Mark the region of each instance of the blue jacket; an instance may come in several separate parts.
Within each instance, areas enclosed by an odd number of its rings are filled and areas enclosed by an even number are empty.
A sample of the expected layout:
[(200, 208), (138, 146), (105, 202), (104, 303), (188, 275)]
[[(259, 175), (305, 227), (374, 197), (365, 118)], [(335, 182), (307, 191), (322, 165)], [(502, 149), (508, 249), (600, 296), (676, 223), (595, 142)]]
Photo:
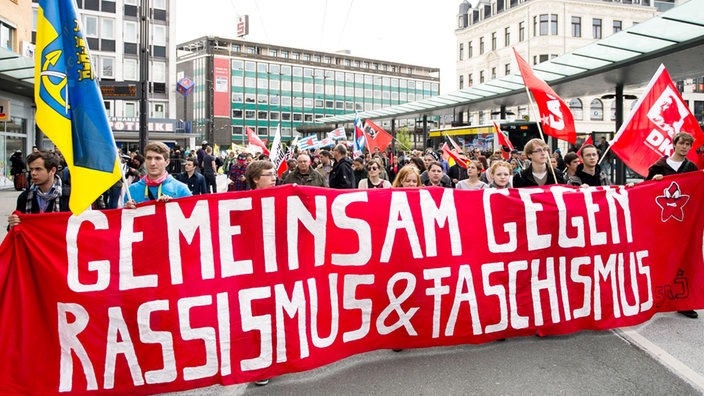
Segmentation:
[[(129, 190), (132, 199), (137, 203), (145, 202), (153, 199), (154, 200), (158, 199), (159, 194), (163, 195), (167, 195), (173, 198), (178, 198), (192, 195), (186, 184), (179, 181), (169, 175), (165, 181), (159, 186), (147, 187), (145, 180), (146, 176), (137, 182), (130, 185)], [(148, 195), (150, 191), (153, 198)], [(128, 200), (126, 196), (124, 200)]]

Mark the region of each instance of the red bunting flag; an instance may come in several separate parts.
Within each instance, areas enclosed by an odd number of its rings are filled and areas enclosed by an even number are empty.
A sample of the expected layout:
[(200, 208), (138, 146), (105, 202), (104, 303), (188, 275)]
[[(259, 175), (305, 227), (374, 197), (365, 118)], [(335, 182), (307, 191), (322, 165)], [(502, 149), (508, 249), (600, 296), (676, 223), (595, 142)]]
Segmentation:
[(270, 153), (266, 146), (252, 129), (246, 126), (246, 130), (248, 138), (248, 144), (253, 145), (262, 149), (262, 152), (268, 156), (270, 155)]
[(442, 148), (444, 154), (445, 154), (451, 158), (454, 162), (462, 167), (462, 168), (467, 169), (467, 165), (466, 162), (461, 159), (457, 154), (458, 153), (451, 151), (446, 143), (445, 143)]
[(366, 120), (364, 126), (364, 131), (366, 138), (367, 147), (369, 151), (373, 153), (377, 147), (380, 151), (384, 151), (391, 142), (393, 140), (393, 136), (377, 125), (370, 120)]
[(497, 137), (497, 142), (502, 148), (502, 155), (505, 160), (508, 160), (510, 157), (510, 153), (515, 149), (508, 137), (500, 128), (497, 122), (493, 122), (495, 128), (495, 132)]
[(671, 155), (673, 151), (672, 137), (679, 132), (689, 132), (695, 140), (689, 153), (688, 158), (696, 163), (697, 159), (696, 151), (704, 142), (704, 134), (700, 126), (679, 93), (664, 65), (661, 65), (651, 80), (630, 114), (610, 144), (610, 149), (629, 167), (642, 176), (646, 176), (650, 166), (665, 155)]
[(540, 120), (543, 132), (558, 139), (567, 141), (572, 144), (576, 144), (576, 131), (573, 116), (568, 106), (555, 92), (548, 84), (534, 74), (530, 66), (518, 53), (514, 47), (514, 53), (525, 85), (532, 94), (537, 104), (540, 116)]
[(587, 145), (593, 145), (593, 140), (591, 135), (589, 135), (582, 145), (580, 147), (578, 151), (577, 150), (577, 155), (581, 157), (581, 152), (583, 147)]

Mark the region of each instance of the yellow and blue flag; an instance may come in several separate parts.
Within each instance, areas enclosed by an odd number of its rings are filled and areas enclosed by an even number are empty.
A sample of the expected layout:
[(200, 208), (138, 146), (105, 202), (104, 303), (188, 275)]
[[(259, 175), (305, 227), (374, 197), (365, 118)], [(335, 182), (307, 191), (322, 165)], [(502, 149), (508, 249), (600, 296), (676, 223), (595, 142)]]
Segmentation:
[(36, 123), (42, 131), (61, 151), (68, 165), (71, 175), (71, 192), (69, 205), (72, 212), (77, 215), (86, 209), (105, 191), (121, 178), (116, 146), (108, 121), (101, 94), (91, 63), (87, 45), (81, 29), (74, 0), (39, 0), (37, 25), (35, 65), (35, 83)]

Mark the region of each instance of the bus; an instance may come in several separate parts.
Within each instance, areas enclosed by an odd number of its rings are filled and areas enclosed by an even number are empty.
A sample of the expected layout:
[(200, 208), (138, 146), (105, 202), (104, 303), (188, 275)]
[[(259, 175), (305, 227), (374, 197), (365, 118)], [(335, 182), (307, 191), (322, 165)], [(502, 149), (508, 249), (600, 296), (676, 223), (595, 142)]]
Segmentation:
[[(484, 152), (489, 152), (499, 148), (495, 141), (494, 126), (493, 124), (474, 125), (437, 129), (430, 130), (428, 136), (428, 146), (438, 150), (447, 142), (446, 135), (451, 137), (466, 153), (474, 148), (478, 148)], [(536, 122), (519, 121), (498, 121), (501, 130), (507, 133), (510, 140), (516, 150), (522, 151), (526, 143), (533, 138), (540, 137), (538, 127)]]

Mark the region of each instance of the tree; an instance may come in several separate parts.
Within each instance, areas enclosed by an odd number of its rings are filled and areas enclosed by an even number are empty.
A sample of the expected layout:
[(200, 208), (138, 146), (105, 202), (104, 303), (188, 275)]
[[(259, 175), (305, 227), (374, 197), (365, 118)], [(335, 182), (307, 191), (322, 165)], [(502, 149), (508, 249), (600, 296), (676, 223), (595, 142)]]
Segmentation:
[(396, 132), (396, 150), (404, 150), (404, 151), (412, 149), (412, 140), (407, 127), (401, 127)]

